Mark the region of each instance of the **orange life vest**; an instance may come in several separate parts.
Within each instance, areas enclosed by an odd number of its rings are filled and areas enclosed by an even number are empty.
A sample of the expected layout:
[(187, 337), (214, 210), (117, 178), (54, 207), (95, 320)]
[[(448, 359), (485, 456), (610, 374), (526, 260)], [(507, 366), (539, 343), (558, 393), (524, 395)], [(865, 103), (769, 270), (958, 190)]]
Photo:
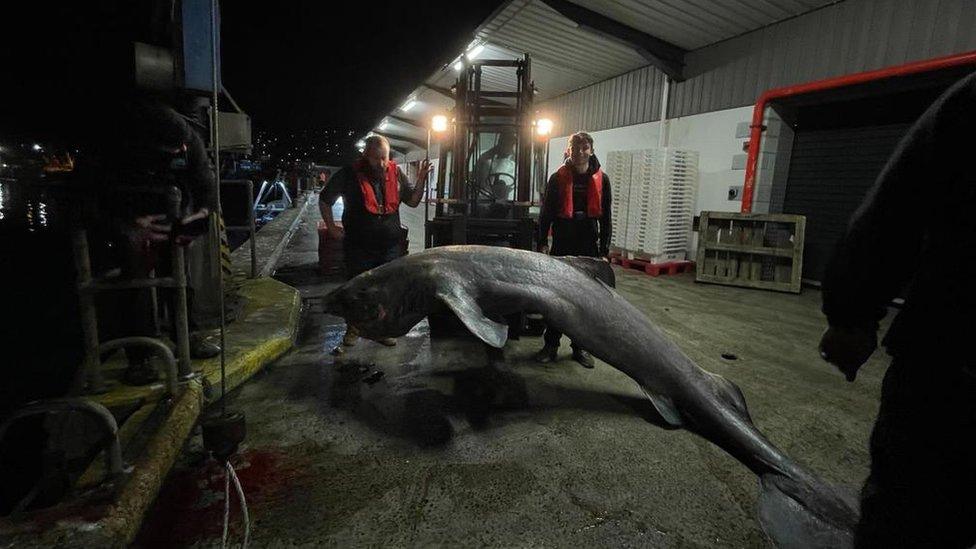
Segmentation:
[(389, 215), (398, 211), (400, 201), (399, 196), (399, 182), (397, 164), (392, 161), (388, 161), (384, 181), (384, 202), (381, 206), (378, 202), (368, 175), (369, 169), (368, 163), (361, 159), (354, 164), (354, 169), (361, 191), (365, 208), (369, 213), (377, 215)]
[[(573, 196), (573, 189), (574, 169), (567, 164), (563, 164), (556, 172), (558, 184), (561, 195), (561, 208), (557, 214), (558, 218), (572, 219), (574, 211)], [(601, 169), (597, 169), (588, 182), (587, 189), (587, 198), (586, 213), (588, 218), (601, 218), (603, 213), (602, 206), (603, 182), (603, 174)]]

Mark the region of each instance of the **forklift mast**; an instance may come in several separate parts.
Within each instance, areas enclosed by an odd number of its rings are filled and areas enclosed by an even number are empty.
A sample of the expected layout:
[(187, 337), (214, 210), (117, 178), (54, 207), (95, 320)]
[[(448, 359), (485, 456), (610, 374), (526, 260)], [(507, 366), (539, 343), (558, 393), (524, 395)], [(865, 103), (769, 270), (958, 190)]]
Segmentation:
[[(486, 244), (528, 249), (534, 248), (536, 221), (530, 214), (534, 192), (533, 162), (542, 160), (533, 144), (532, 108), (534, 89), (531, 79), (531, 60), (527, 54), (520, 60), (465, 60), (455, 85), (454, 134), (449, 146), (442, 147), (440, 165), (444, 171), (437, 180), (435, 218), (427, 222), (426, 247), (454, 244)], [(512, 80), (514, 72), (514, 88), (498, 89)]]

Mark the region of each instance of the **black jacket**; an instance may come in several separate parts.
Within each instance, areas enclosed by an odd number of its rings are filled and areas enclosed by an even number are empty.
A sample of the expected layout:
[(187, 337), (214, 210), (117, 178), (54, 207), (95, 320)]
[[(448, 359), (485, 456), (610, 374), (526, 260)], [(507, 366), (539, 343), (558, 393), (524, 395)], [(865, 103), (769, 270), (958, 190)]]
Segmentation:
[[(552, 174), (547, 183), (543, 198), (543, 203), (540, 213), (540, 223), (539, 242), (547, 242), (550, 227), (553, 234), (552, 255), (605, 256), (608, 252), (612, 234), (611, 211), (612, 203), (610, 177), (603, 171), (602, 216), (598, 219), (567, 219), (556, 217), (562, 205), (557, 174)], [(574, 173), (574, 191), (581, 194), (574, 197), (574, 207), (585, 209), (585, 189), (593, 174), (601, 167), (595, 155), (590, 158), (590, 166), (586, 174)]]
[[(400, 216), (398, 211), (385, 215), (378, 215), (368, 212), (365, 207), (362, 192), (353, 167), (349, 166), (342, 169), (330, 178), (325, 188), (321, 191), (319, 201), (332, 206), (339, 196), (343, 196), (343, 207), (342, 222), (345, 233), (344, 246), (353, 246), (363, 250), (380, 251), (396, 246), (400, 242), (401, 234)], [(413, 190), (403, 172), (398, 167), (398, 176), (401, 202), (405, 201)], [(382, 180), (372, 181), (377, 201), (383, 203), (383, 187)]]
[(823, 283), (823, 310), (831, 325), (876, 329), (891, 300), (906, 288), (905, 304), (884, 340), (892, 355), (937, 345), (941, 350), (961, 350), (976, 333), (976, 323), (971, 319), (976, 301), (976, 172), (971, 166), (975, 149), (972, 135), (976, 127), (976, 73), (955, 84), (928, 109), (904, 137), (856, 214), (829, 262)]

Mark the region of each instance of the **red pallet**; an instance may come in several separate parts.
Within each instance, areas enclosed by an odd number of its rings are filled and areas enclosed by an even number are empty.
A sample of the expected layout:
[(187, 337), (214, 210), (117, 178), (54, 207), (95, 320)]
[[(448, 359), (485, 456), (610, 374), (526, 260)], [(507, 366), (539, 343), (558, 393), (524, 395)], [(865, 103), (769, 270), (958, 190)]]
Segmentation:
[(618, 254), (611, 254), (610, 259), (611, 263), (620, 265), (625, 268), (640, 270), (651, 276), (657, 276), (661, 274), (672, 275), (682, 273), (688, 273), (693, 272), (695, 264), (693, 261), (675, 261), (663, 263), (652, 263), (646, 260), (636, 259), (628, 259)]

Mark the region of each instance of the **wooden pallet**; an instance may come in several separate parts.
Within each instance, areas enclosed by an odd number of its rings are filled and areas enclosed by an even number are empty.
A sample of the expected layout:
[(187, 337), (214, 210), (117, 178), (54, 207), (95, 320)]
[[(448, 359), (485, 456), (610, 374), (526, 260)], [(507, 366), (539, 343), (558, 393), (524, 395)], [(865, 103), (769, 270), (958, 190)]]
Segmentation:
[(800, 215), (782, 214), (750, 214), (702, 211), (700, 215), (696, 281), (702, 282), (796, 293), (801, 291), (802, 262), (804, 245), (805, 217)]
[(652, 263), (648, 261), (639, 259), (629, 259), (618, 254), (617, 255), (611, 254), (610, 259), (611, 263), (619, 265), (625, 268), (639, 270), (651, 276), (658, 276), (662, 274), (670, 275), (693, 272), (696, 263), (692, 261), (674, 261), (663, 263)]

